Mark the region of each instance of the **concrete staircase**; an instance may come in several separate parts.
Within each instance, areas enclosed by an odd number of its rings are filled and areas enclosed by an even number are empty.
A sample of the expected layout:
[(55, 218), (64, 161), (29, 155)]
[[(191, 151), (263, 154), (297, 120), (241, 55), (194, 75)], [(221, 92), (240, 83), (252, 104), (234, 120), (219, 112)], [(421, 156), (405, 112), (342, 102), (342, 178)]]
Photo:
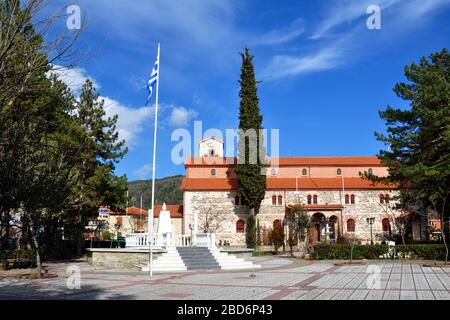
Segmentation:
[[(212, 249), (205, 247), (180, 247), (176, 248), (169, 248), (168, 251), (153, 261), (153, 271), (158, 273), (173, 272), (179, 272), (195, 270), (213, 269), (232, 270), (244, 270), (261, 268), (261, 265), (256, 265), (251, 262), (223, 252), (216, 248)], [(149, 271), (148, 263), (142, 266), (138, 266), (144, 271)]]
[(220, 250), (216, 248), (210, 250), (212, 254), (216, 260), (219, 264), (222, 270), (237, 270), (254, 269), (258, 269), (262, 266), (254, 264), (250, 261), (246, 261), (246, 260), (242, 258), (238, 258), (231, 254), (224, 252), (220, 252)]
[[(153, 261), (153, 271), (159, 273), (182, 272), (188, 270), (177, 250), (174, 246), (173, 248), (168, 248), (166, 253), (164, 253), (159, 257)], [(143, 265), (137, 266), (143, 271), (149, 272), (149, 263)]]
[(178, 247), (177, 250), (188, 270), (213, 269), (220, 269), (220, 266), (209, 249), (206, 247)]

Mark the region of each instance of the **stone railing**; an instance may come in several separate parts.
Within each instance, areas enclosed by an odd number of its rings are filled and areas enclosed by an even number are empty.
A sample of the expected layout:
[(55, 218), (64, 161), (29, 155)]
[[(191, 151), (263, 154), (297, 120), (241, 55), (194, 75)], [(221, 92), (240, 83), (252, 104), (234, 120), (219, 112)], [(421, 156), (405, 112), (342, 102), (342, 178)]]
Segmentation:
[(215, 244), (215, 234), (211, 233), (206, 233), (204, 234), (199, 234), (195, 235), (195, 240), (194, 238), (193, 244), (194, 246), (205, 247), (209, 247), (209, 248), (217, 246)]
[[(202, 247), (207, 247), (211, 248), (216, 246), (215, 241), (215, 234), (198, 234), (194, 236), (186, 235), (178, 235), (174, 236), (170, 233), (165, 234), (157, 234), (153, 235), (153, 241), (152, 245), (156, 248), (197, 246)], [(125, 239), (126, 243), (126, 247), (133, 248), (148, 248), (149, 246), (147, 233), (140, 233), (138, 234), (127, 234)]]

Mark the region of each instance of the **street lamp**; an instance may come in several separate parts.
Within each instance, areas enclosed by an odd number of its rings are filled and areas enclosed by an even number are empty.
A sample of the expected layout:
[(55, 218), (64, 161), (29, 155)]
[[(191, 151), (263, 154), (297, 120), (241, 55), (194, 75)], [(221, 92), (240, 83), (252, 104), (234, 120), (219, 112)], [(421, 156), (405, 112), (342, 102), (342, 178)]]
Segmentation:
[(373, 245), (373, 225), (375, 221), (375, 218), (374, 217), (370, 217), (366, 219), (368, 224), (370, 225), (371, 239), (371, 245)]

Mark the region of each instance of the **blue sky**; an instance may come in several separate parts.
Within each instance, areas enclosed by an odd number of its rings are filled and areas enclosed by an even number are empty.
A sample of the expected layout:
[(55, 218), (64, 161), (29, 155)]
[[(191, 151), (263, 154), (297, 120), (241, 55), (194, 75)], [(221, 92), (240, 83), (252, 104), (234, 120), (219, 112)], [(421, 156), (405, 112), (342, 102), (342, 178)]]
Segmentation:
[[(187, 1), (159, 0), (112, 1), (102, 0), (80, 0), (75, 2), (81, 9), (82, 18), (87, 24), (78, 45), (84, 55), (76, 69), (60, 75), (75, 91), (86, 77), (93, 79), (105, 99), (108, 114), (119, 114), (119, 135), (126, 140), (130, 151), (117, 167), (116, 174), (127, 174), (129, 180), (151, 178), (151, 170), (153, 131), (153, 105), (145, 107), (146, 93), (145, 85), (154, 63), (157, 43), (161, 42), (160, 116), (157, 177), (184, 174), (184, 166), (171, 163), (171, 151), (176, 143), (171, 141), (171, 133), (178, 128), (185, 128), (193, 132), (193, 121), (202, 121), (203, 129), (215, 128), (223, 130), (238, 127), (240, 59), (238, 53), (248, 46), (253, 54), (257, 79), (262, 81), (258, 88), (264, 128), (280, 130), (280, 154), (286, 156), (319, 156), (374, 155), (384, 146), (374, 139), (374, 131), (384, 131), (384, 125), (377, 113), (389, 104), (398, 107), (406, 107), (406, 103), (397, 99), (392, 89), (395, 83), (404, 80), (403, 67), (449, 45), (450, 27), (448, 23), (450, 0), (379, 0), (301, 1), (191, 0)], [(369, 5), (379, 5), (381, 9), (381, 30), (369, 30), (365, 24), (369, 16), (366, 11)], [(47, 10), (53, 11), (71, 3), (59, 0), (53, 2)]]

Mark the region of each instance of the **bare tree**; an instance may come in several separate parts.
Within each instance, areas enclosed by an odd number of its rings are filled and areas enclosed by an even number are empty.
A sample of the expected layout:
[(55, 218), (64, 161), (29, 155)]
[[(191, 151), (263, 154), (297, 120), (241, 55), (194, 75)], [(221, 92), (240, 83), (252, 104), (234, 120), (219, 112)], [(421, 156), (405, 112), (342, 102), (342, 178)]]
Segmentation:
[(221, 228), (227, 219), (227, 215), (225, 212), (208, 207), (209, 208), (201, 208), (199, 216), (199, 226), (201, 230), (205, 233), (217, 233)]
[[(71, 68), (76, 65), (75, 57), (80, 57), (81, 52), (75, 50), (75, 45), (83, 29), (62, 31), (55, 37), (50, 40), (50, 32), (56, 21), (65, 15), (62, 8), (60, 12), (37, 19), (46, 4), (46, 0), (29, 0), (25, 1), (15, 0), (8, 0), (0, 2), (0, 91), (6, 105), (11, 106), (20, 95), (26, 92), (36, 92), (40, 90), (39, 85), (33, 80), (33, 76), (41, 72), (46, 72), (57, 63), (64, 64), (64, 68)], [(17, 52), (21, 53), (19, 58)]]

